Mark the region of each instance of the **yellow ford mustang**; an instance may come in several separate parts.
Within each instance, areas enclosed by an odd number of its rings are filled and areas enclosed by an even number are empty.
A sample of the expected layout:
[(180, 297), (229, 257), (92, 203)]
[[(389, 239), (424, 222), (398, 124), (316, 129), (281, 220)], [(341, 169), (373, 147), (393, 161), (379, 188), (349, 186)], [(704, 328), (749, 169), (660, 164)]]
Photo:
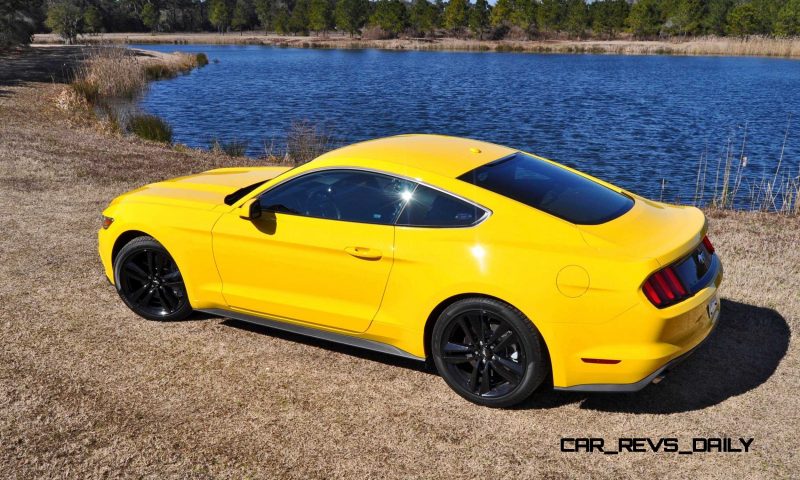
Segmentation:
[(291, 170), (281, 167), (225, 168), (148, 185), (114, 199), (104, 212), (104, 223), (99, 232), (99, 250), (106, 274), (128, 306), (143, 318), (176, 321), (198, 310), (414, 359), (431, 359), (448, 385), (467, 400), (490, 406), (510, 406), (527, 398), (551, 374), (554, 388), (587, 391), (636, 391), (656, 379), (706, 339), (718, 319), (717, 289), (722, 279), (722, 267), (706, 234), (706, 221), (700, 209), (656, 203), (551, 161), (502, 146), (468, 139), (427, 135), (406, 135), (364, 142), (336, 150)]

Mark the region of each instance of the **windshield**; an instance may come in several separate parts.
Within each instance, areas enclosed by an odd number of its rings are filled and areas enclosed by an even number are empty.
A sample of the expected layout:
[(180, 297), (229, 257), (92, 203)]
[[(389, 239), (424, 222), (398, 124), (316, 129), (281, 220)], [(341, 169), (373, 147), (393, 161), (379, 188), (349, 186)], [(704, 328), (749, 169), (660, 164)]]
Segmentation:
[(497, 193), (575, 224), (587, 225), (604, 223), (620, 216), (632, 208), (634, 202), (630, 197), (566, 169), (523, 153), (517, 153), (510, 156), (481, 166), (458, 177), (459, 179)]

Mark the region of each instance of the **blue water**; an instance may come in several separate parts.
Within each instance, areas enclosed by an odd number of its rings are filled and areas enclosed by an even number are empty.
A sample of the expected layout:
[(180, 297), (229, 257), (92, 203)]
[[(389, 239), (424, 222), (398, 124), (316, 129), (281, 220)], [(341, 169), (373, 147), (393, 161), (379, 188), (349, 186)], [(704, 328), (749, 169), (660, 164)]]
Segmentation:
[(530, 151), (576, 167), (651, 198), (691, 202), (694, 195), (699, 157), (706, 151), (708, 162), (706, 198), (713, 189), (718, 159), (722, 158), (730, 140), (738, 160), (746, 125), (746, 164), (741, 191), (774, 174), (788, 124), (782, 175), (798, 176), (800, 167), (800, 61), (757, 58), (579, 55), (541, 55), (537, 54), (288, 49), (256, 46), (144, 45), (140, 48), (168, 51), (205, 52), (215, 63), (172, 80), (155, 82), (140, 103), (143, 109), (165, 118), (174, 127), (174, 140), (194, 147), (207, 147), (212, 139), (247, 140), (249, 155), (263, 155), (264, 143), (282, 146), (292, 121), (307, 120), (323, 127), (341, 144), (388, 135), (413, 132), (441, 133), (482, 139)]

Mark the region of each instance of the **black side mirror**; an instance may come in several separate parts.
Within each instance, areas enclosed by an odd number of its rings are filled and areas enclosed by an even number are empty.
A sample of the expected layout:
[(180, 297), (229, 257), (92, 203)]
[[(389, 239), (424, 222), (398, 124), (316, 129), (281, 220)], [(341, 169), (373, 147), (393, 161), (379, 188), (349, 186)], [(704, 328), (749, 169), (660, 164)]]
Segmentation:
[(239, 216), (244, 219), (250, 220), (254, 220), (260, 218), (262, 214), (261, 206), (259, 200), (257, 198), (246, 201), (239, 209)]

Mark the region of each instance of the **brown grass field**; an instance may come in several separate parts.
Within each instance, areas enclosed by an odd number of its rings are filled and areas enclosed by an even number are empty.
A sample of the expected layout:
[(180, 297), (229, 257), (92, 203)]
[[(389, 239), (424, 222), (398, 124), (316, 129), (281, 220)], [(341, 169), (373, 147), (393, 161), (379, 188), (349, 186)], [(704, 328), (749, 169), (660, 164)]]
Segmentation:
[[(0, 56), (0, 370), (0, 478), (567, 478), (798, 478), (800, 471), (797, 434), (800, 429), (800, 360), (796, 342), (800, 316), (800, 219), (760, 213), (710, 212), (711, 234), (725, 265), (721, 323), (707, 343), (663, 381), (636, 394), (616, 395), (555, 393), (545, 387), (519, 409), (494, 411), (461, 401), (440, 378), (418, 364), (218, 318), (200, 317), (177, 323), (150, 323), (130, 313), (104, 278), (95, 248), (101, 210), (117, 194), (154, 180), (248, 160), (168, 147), (104, 133), (92, 124), (68, 119), (52, 101), (62, 88), (56, 71), (80, 56), (65, 48)], [(684, 455), (643, 453), (611, 455), (559, 452), (560, 437), (676, 437), (687, 443), (693, 437), (754, 437), (751, 452)]]
[[(370, 40), (350, 37), (346, 35), (304, 36), (266, 35), (262, 32), (236, 32), (223, 35), (212, 33), (117, 33), (81, 36), (79, 41), (88, 44), (126, 44), (130, 43), (151, 44), (238, 44), (309, 48), (371, 48), (397, 50), (503, 51), (508, 52), (616, 54), (635, 55), (699, 55), (722, 56), (762, 56), (800, 58), (800, 38), (780, 38), (758, 37), (740, 38), (718, 37), (694, 37), (685, 39), (645, 40), (626, 39), (606, 40), (502, 40), (498, 41), (450, 38)], [(55, 34), (36, 34), (34, 42), (38, 44), (59, 44), (62, 40)]]

